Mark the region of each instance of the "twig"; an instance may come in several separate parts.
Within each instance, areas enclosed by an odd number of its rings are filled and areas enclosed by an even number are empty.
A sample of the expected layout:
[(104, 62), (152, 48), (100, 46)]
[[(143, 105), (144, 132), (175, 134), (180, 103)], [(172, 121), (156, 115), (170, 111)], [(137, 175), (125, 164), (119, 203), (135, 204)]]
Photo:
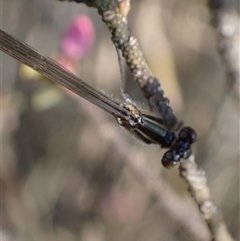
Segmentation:
[(221, 0), (222, 1), (216, 0), (209, 0), (208, 4), (211, 15), (211, 20), (212, 24), (216, 31), (218, 39), (218, 51), (224, 65), (227, 76), (227, 83), (230, 89), (233, 89), (239, 98), (240, 96), (240, 71), (239, 67), (240, 55), (240, 21), (239, 17), (237, 13), (233, 7), (231, 1)]
[(191, 155), (190, 158), (181, 161), (180, 169), (180, 175), (182, 176), (189, 186), (189, 191), (195, 201), (198, 205), (200, 213), (206, 222), (213, 237), (212, 241), (232, 241), (234, 240), (229, 233), (229, 232), (223, 219), (222, 213), (214, 202), (211, 196), (209, 188), (207, 185), (207, 180), (205, 171), (197, 167), (193, 155)]

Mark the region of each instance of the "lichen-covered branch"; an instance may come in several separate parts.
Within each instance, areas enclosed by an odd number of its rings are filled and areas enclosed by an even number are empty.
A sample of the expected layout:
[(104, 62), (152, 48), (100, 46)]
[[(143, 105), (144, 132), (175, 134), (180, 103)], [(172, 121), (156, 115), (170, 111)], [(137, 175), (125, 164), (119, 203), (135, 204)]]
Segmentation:
[(161, 87), (159, 79), (153, 76), (150, 71), (139, 45), (137, 39), (132, 36), (131, 35), (128, 28), (128, 23), (126, 15), (126, 11), (122, 10), (122, 6), (116, 4), (114, 0), (71, 0), (78, 3), (84, 3), (89, 6), (97, 8), (98, 12), (102, 17), (103, 22), (107, 25), (111, 33), (113, 42), (116, 47), (121, 50), (123, 56), (126, 60), (127, 64), (129, 67), (133, 78), (139, 85), (145, 96), (148, 100), (150, 105), (158, 115), (162, 117), (165, 125), (168, 129), (173, 129), (179, 127), (179, 122), (174, 114), (172, 109), (169, 105), (169, 99), (164, 96), (164, 92)]
[(227, 75), (227, 83), (230, 89), (234, 89), (235, 93), (237, 93), (238, 97), (240, 96), (240, 69), (239, 65), (240, 57), (240, 20), (238, 15), (233, 6), (233, 2), (228, 0), (209, 0), (208, 4), (211, 15), (211, 20), (212, 24), (216, 31), (218, 38), (218, 48), (219, 54), (223, 62)]
[(209, 188), (207, 185), (207, 181), (206, 174), (204, 170), (198, 168), (195, 162), (193, 154), (189, 159), (181, 161), (180, 169), (180, 174), (184, 179), (187, 183), (189, 187), (189, 191), (192, 196), (197, 204), (198, 204), (199, 210), (203, 218), (206, 222), (213, 237), (212, 241), (232, 241), (234, 240), (231, 236), (224, 222), (223, 217), (221, 212), (215, 203), (211, 196)]

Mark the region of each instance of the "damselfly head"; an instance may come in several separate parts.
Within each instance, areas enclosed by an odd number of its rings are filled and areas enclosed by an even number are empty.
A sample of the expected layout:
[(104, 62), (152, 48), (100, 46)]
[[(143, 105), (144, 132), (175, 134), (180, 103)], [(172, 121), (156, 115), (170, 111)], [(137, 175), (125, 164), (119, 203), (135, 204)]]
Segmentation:
[(163, 166), (167, 168), (171, 168), (176, 166), (180, 163), (180, 159), (184, 159), (188, 158), (191, 154), (192, 153), (191, 148), (191, 144), (195, 142), (197, 138), (197, 134), (195, 130), (193, 128), (189, 127), (185, 127), (179, 132), (178, 139), (176, 139), (175, 143), (171, 148), (170, 150), (166, 152), (163, 156), (162, 161)]

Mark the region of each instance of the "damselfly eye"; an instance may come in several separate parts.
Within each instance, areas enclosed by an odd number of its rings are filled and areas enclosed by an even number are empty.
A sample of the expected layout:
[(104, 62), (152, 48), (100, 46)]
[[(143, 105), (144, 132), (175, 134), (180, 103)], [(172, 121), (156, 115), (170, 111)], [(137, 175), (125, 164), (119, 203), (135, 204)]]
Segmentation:
[(165, 168), (169, 168), (178, 167), (179, 163), (179, 158), (180, 158), (178, 154), (173, 150), (169, 150), (171, 151), (167, 151), (164, 155), (162, 159), (162, 163)]
[(188, 142), (192, 144), (193, 143), (197, 140), (197, 134), (195, 130), (193, 128), (189, 127), (185, 127), (180, 131), (179, 136), (179, 140), (186, 142)]

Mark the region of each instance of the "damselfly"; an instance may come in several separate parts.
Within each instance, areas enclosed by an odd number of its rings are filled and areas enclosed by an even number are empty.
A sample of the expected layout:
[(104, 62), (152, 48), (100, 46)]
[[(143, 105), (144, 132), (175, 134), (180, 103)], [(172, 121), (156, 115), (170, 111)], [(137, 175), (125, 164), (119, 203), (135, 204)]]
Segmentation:
[(181, 158), (185, 158), (189, 156), (191, 152), (191, 145), (197, 138), (196, 132), (190, 127), (185, 127), (181, 129), (178, 135), (171, 131), (167, 130), (164, 126), (162, 119), (150, 114), (146, 114), (140, 111), (134, 104), (128, 103), (122, 103), (115, 99), (111, 98), (102, 92), (95, 89), (70, 72), (62, 66), (50, 58), (43, 55), (26, 44), (18, 40), (0, 29), (0, 49), (4, 52), (16, 59), (32, 68), (44, 76), (65, 87), (85, 99), (103, 109), (115, 117), (119, 125), (123, 126), (141, 140), (148, 144), (153, 143), (157, 143), (163, 148), (171, 149), (165, 153), (162, 159), (162, 162), (165, 167), (171, 167), (177, 165)]

